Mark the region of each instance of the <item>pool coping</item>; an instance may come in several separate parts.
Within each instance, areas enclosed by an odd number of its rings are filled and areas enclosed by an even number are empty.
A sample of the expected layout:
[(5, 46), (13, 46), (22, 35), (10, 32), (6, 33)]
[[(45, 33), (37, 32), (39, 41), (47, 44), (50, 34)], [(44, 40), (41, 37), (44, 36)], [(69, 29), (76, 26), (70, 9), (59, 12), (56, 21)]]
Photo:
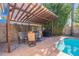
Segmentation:
[[(59, 36), (58, 41), (57, 40), (56, 44), (60, 42), (59, 41), (64, 39), (65, 38), (76, 38), (76, 40), (79, 40), (79, 37), (75, 37), (67, 36)], [(63, 52), (59, 51), (60, 52), (56, 55), (59, 56), (71, 56)]]

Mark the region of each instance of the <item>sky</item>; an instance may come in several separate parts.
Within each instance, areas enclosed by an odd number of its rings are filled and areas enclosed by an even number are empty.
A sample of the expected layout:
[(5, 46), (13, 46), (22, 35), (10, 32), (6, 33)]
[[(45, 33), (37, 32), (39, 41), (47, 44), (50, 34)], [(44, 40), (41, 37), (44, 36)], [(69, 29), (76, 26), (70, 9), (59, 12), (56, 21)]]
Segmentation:
[(8, 5), (6, 4), (4, 4), (4, 11), (0, 13), (0, 25), (2, 22), (2, 24), (6, 23), (6, 19), (2, 17), (4, 17), (8, 15)]
[(76, 10), (76, 8), (77, 8), (79, 3), (75, 3), (74, 6), (74, 10)]

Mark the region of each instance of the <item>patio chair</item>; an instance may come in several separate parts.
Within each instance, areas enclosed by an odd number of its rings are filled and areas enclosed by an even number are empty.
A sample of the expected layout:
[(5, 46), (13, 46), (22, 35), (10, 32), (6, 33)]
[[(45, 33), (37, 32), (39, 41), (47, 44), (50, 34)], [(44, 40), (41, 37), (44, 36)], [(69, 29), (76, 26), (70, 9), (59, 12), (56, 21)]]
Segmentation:
[(29, 31), (28, 34), (28, 45), (31, 46), (35, 46), (36, 44), (35, 33), (31, 31)]
[(25, 43), (27, 39), (26, 33), (24, 32), (19, 32), (19, 38), (18, 36), (19, 42), (20, 43), (24, 42)]
[(42, 35), (38, 30), (36, 33), (35, 31), (36, 40), (37, 42), (41, 42), (42, 40)]

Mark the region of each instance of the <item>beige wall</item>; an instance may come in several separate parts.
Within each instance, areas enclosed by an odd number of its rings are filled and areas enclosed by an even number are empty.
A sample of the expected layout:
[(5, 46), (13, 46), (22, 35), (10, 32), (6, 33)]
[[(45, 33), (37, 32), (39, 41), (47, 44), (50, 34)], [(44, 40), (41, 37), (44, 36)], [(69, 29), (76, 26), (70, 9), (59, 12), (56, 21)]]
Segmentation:
[(0, 24), (0, 42), (2, 42), (6, 40), (6, 29), (5, 31), (6, 27), (5, 29), (6, 25), (2, 24)]
[[(11, 34), (11, 38), (13, 39), (10, 40), (17, 40), (18, 38), (18, 34), (17, 36), (19, 30), (19, 33), (21, 31), (25, 31), (27, 33), (28, 31), (28, 26), (27, 25), (23, 26), (17, 25), (19, 26), (14, 25), (11, 25), (11, 32), (10, 30)], [(6, 25), (4, 24), (0, 24), (0, 42), (6, 42)], [(40, 29), (40, 27), (35, 27), (34, 29), (34, 26), (31, 26), (32, 31), (33, 30), (37, 30)], [(24, 29), (24, 27), (25, 27), (25, 28)], [(39, 29), (37, 29), (37, 28), (38, 28)], [(27, 34), (26, 34), (26, 35), (27, 35)]]
[[(0, 24), (0, 42), (6, 42), (6, 25), (4, 24)], [(17, 31), (16, 30), (12, 30), (11, 28), (11, 34), (12, 40), (16, 40), (17, 38)]]

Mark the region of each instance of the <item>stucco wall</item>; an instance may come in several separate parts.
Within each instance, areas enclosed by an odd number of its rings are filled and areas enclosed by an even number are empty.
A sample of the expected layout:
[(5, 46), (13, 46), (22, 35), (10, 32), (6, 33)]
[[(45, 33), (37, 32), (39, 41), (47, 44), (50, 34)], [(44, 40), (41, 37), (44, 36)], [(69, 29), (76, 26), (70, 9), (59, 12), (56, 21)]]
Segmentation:
[[(67, 25), (67, 26), (64, 27), (63, 32), (65, 34), (70, 34), (71, 32), (71, 27)], [(73, 28), (73, 33), (75, 34), (79, 34), (79, 25), (74, 25)]]
[(6, 27), (5, 29), (6, 25), (4, 24), (0, 24), (0, 42), (2, 42), (6, 40), (6, 29), (5, 31)]
[[(6, 25), (4, 24), (0, 24), (0, 42), (6, 42)], [(11, 40), (17, 40), (17, 31), (13, 29), (12, 30), (12, 25), (11, 27), (11, 32), (10, 30), (11, 36)]]
[[(28, 32), (28, 25), (22, 26), (24, 25), (20, 26), (22, 25), (11, 25), (10, 30), (11, 41), (12, 40), (17, 40), (18, 38), (18, 32), (22, 32), (20, 31), (25, 32), (26, 32), (26, 36)], [(6, 24), (0, 24), (0, 42), (6, 42)], [(37, 30), (41, 28), (42, 27), (38, 27), (30, 26), (30, 29), (35, 30)]]

